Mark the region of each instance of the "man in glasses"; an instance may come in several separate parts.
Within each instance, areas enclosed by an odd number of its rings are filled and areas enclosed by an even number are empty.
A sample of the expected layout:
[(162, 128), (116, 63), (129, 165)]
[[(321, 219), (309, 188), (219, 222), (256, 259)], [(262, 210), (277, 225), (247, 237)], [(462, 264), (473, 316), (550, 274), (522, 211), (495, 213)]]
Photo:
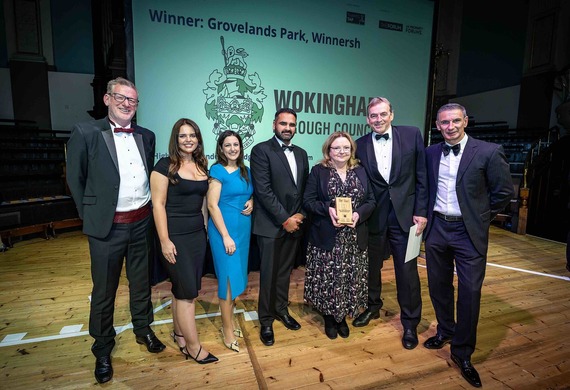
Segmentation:
[(420, 282), (417, 267), (417, 258), (405, 261), (409, 233), (412, 226), (417, 225), (416, 236), (422, 234), (427, 222), (427, 189), (424, 142), (418, 127), (392, 125), (394, 114), (391, 103), (385, 97), (376, 97), (371, 100), (368, 106), (367, 122), (372, 132), (358, 139), (356, 155), (366, 170), (373, 188), (377, 204), (375, 211), (368, 221), (369, 227), (369, 253), (368, 308), (353, 320), (354, 327), (366, 326), (371, 320), (380, 318), (380, 310), (383, 305), (381, 297), (381, 270), (385, 259), (392, 255), (396, 279), (397, 297), (401, 314), (400, 318), (403, 327), (402, 344), (405, 349), (413, 349), (418, 345), (417, 326), (420, 322), (422, 307)]
[(115, 343), (116, 332), (113, 326), (114, 303), (124, 259), (126, 259), (126, 273), (129, 283), (131, 317), (136, 342), (145, 345), (149, 352), (160, 353), (165, 347), (156, 337), (150, 326), (153, 321), (153, 308), (151, 300), (149, 262), (149, 250), (150, 246), (149, 225), (151, 217), (149, 176), (153, 167), (155, 150), (155, 134), (149, 130), (132, 123), (138, 104), (138, 93), (134, 83), (119, 77), (109, 82), (103, 100), (108, 109), (108, 116), (103, 119), (74, 125), (67, 147), (67, 181), (80, 216), (83, 221), (83, 231), (88, 237), (91, 260), (91, 273), (93, 284), (89, 324), (90, 335), (95, 339), (91, 349), (96, 358), (95, 377), (100, 384), (111, 380), (113, 373), (110, 355)]
[[(502, 146), (478, 140), (464, 133), (468, 123), (465, 107), (455, 103), (443, 105), (438, 111), (436, 125), (445, 142), (429, 146), (426, 151), (429, 197), (425, 247), (429, 290), (437, 321), (437, 334), (425, 341), (424, 346), (429, 349), (440, 349), (451, 342), (451, 359), (460, 369), (463, 377), (474, 387), (482, 387), (479, 375), (471, 363), (471, 356), (475, 349), (477, 327), (480, 309), (481, 289), (485, 274), (490, 221), (508, 205), (514, 194), (509, 165)], [(454, 266), (456, 270), (458, 282), (457, 315), (454, 309)]]

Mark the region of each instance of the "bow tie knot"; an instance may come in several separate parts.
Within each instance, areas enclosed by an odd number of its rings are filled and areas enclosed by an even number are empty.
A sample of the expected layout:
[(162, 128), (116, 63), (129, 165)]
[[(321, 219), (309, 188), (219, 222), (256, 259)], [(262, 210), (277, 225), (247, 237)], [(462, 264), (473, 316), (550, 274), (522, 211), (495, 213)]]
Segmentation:
[(383, 139), (388, 140), (389, 138), (389, 134), (387, 133), (383, 133), (385, 134), (376, 134), (375, 137), (376, 140), (379, 140), (383, 138)]
[(288, 150), (292, 152), (294, 148), (293, 145), (284, 145), (283, 143), (282, 148), (283, 152), (284, 151)]
[(121, 133), (121, 132), (133, 134), (134, 130), (133, 128), (127, 128), (115, 127), (114, 130), (115, 133)]
[(453, 153), (456, 157), (459, 154), (461, 147), (460, 143), (452, 146), (445, 144), (443, 146), (443, 152), (444, 156), (448, 156), (451, 150)]

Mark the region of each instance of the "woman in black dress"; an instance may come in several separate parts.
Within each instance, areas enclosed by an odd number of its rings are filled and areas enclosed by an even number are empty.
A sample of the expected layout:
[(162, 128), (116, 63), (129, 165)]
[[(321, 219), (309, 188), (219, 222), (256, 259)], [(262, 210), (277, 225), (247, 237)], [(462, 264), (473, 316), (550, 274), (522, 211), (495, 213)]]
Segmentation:
[(190, 119), (183, 118), (174, 123), (169, 144), (169, 156), (158, 160), (150, 179), (154, 219), (167, 271), (171, 280), (173, 298), (172, 302), (174, 331), (171, 335), (187, 359), (191, 358), (202, 365), (219, 360), (202, 347), (198, 338), (195, 319), (195, 300), (201, 287), (201, 280), (207, 245), (204, 214), (205, 208), (204, 199), (208, 189), (207, 160), (204, 155), (203, 140), (198, 125)]

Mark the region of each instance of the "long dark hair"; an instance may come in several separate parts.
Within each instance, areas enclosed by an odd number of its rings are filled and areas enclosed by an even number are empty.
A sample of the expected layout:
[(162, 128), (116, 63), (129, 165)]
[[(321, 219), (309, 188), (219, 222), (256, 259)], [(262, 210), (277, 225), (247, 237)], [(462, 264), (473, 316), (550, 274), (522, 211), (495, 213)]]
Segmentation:
[(234, 131), (230, 130), (226, 130), (220, 134), (217, 141), (216, 154), (216, 162), (220, 164), (224, 167), (228, 165), (228, 161), (223, 151), (223, 144), (226, 138), (232, 136), (236, 137), (239, 143), (240, 147), (240, 152), (238, 157), (236, 163), (240, 171), (240, 175), (249, 185), (249, 178), (246, 167), (244, 163), (244, 153), (242, 139), (238, 133)]
[(194, 129), (196, 136), (197, 145), (196, 149), (192, 152), (192, 156), (196, 164), (197, 170), (201, 171), (202, 173), (207, 174), (208, 163), (204, 153), (203, 139), (198, 125), (192, 120), (185, 118), (181, 118), (173, 126), (168, 147), (169, 153), (170, 163), (167, 177), (172, 184), (177, 184), (178, 180), (174, 177), (179, 170), (182, 163), (182, 156), (178, 144), (178, 139), (180, 128), (184, 125), (188, 125)]

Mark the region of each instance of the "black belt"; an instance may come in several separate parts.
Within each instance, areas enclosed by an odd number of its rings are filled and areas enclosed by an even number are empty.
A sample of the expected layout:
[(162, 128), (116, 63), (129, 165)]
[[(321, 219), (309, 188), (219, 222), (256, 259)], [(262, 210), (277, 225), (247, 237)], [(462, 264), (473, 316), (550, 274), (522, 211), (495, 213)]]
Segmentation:
[(463, 221), (463, 220), (462, 216), (453, 216), (445, 215), (436, 211), (434, 211), (435, 216), (439, 217), (439, 218), (444, 220), (448, 222), (454, 222)]

